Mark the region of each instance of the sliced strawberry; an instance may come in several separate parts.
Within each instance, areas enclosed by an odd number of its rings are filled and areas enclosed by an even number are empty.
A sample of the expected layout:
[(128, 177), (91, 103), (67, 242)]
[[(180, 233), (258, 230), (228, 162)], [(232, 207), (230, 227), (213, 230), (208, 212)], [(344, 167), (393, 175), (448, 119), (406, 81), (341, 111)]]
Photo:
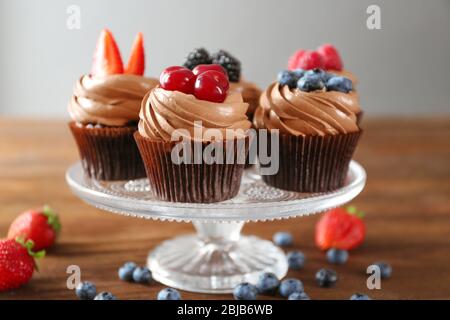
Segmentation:
[(349, 209), (339, 208), (329, 211), (323, 215), (317, 224), (315, 237), (316, 245), (322, 250), (333, 248), (345, 250), (350, 250), (356, 248), (364, 241), (365, 235), (365, 226), (360, 215), (359, 216), (353, 206), (348, 208)]
[(296, 68), (299, 68), (305, 70), (309, 70), (317, 68), (323, 68), (323, 64), (322, 57), (315, 51), (306, 50), (305, 52), (298, 57), (297, 66)]
[(102, 76), (106, 75), (119, 74), (123, 73), (123, 65), (120, 53), (117, 45), (110, 31), (106, 29), (103, 29), (98, 40), (94, 55), (92, 69), (91, 73), (95, 76)]
[(335, 70), (340, 71), (343, 69), (343, 65), (342, 60), (337, 49), (332, 45), (330, 44), (324, 44), (318, 48), (317, 51), (321, 56), (323, 61), (323, 65), (324, 69), (329, 70)]
[(293, 54), (291, 56), (288, 61), (288, 69), (290, 70), (294, 70), (299, 68), (298, 66), (298, 62), (300, 58), (305, 52), (305, 50), (301, 49), (299, 50), (298, 50)]
[(145, 58), (143, 40), (143, 36), (140, 31), (136, 36), (132, 48), (131, 53), (125, 72), (127, 74), (143, 75), (145, 68)]

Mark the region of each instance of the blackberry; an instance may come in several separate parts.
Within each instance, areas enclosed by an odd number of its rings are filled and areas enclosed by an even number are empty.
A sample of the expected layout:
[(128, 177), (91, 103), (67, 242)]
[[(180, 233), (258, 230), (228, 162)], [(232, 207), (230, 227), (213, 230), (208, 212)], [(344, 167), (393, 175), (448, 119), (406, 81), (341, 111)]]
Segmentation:
[(212, 62), (211, 58), (208, 51), (204, 48), (197, 48), (195, 49), (189, 53), (183, 66), (191, 70), (195, 68), (197, 65), (204, 64), (211, 64)]
[(229, 79), (229, 81), (234, 82), (238, 82), (240, 78), (241, 68), (241, 64), (239, 60), (238, 60), (226, 51), (225, 50), (221, 50), (216, 53), (212, 55), (212, 63), (214, 64), (218, 64), (225, 68), (227, 71)]

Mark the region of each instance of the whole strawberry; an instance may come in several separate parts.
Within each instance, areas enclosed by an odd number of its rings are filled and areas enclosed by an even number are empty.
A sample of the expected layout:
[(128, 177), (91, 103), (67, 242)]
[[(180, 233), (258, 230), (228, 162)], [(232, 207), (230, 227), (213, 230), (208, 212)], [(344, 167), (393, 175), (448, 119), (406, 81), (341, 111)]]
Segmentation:
[(35, 253), (31, 250), (34, 244), (31, 240), (25, 241), (20, 238), (16, 239), (8, 239), (0, 240), (0, 291), (3, 291), (17, 288), (29, 282), (36, 266), (34, 258), (39, 258), (45, 256), (45, 251), (42, 251)]
[(54, 211), (47, 206), (37, 210), (30, 210), (23, 213), (16, 218), (11, 225), (8, 232), (8, 239), (15, 239), (20, 236), (26, 240), (32, 240), (34, 243), (34, 249), (38, 251), (40, 250), (49, 248), (54, 244), (61, 227), (58, 217)]
[(317, 246), (322, 250), (326, 250), (332, 248), (344, 250), (350, 250), (356, 248), (364, 241), (366, 230), (365, 226), (362, 220), (362, 213), (358, 212), (355, 207), (348, 207), (347, 209), (343, 208), (338, 208), (331, 210), (324, 214), (318, 222), (316, 226), (315, 241)]

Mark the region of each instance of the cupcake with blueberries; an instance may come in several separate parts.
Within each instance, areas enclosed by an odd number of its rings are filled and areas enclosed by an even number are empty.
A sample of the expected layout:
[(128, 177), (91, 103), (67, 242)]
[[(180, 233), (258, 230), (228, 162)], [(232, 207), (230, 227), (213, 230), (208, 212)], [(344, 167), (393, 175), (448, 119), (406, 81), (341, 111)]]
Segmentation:
[[(277, 173), (263, 176), (264, 181), (271, 186), (287, 190), (299, 192), (326, 192), (342, 187), (345, 181), (349, 164), (361, 133), (356, 116), (359, 105), (358, 99), (353, 90), (353, 85), (350, 79), (327, 72), (321, 69), (316, 69), (305, 71), (299, 69), (292, 71), (283, 71), (279, 73), (278, 80), (270, 85), (261, 95), (260, 104), (255, 113), (254, 124), (257, 129), (267, 129), (268, 132), (279, 136), (279, 169)], [(268, 141), (270, 150), (270, 138)]]
[(160, 85), (151, 90), (143, 99), (138, 130), (134, 135), (144, 162), (152, 193), (160, 200), (176, 202), (207, 203), (223, 201), (234, 197), (239, 189), (249, 142), (248, 129), (252, 126), (246, 115), (248, 104), (244, 102), (241, 93), (230, 90), (227, 73), (222, 66), (214, 64), (201, 64), (191, 70), (180, 66), (169, 67), (162, 72), (160, 78)]
[[(355, 75), (349, 71), (345, 69), (340, 55), (337, 49), (332, 44), (323, 44), (315, 50), (307, 50), (299, 49), (289, 58), (288, 65), (288, 70), (292, 71), (297, 70), (305, 71), (312, 70), (316, 68), (325, 70), (328, 73), (344, 77), (351, 80), (354, 94), (357, 95), (355, 87), (357, 83), (357, 79)], [(363, 112), (359, 108), (356, 112), (358, 123), (361, 121)]]
[(125, 180), (145, 177), (145, 170), (138, 150), (133, 135), (137, 128), (141, 101), (145, 94), (159, 82), (155, 79), (143, 77), (145, 67), (143, 41), (142, 34), (138, 33), (134, 42), (128, 64), (124, 69), (118, 47), (110, 31), (103, 30), (97, 44), (91, 74), (83, 75), (76, 83), (68, 108), (72, 120), (69, 125), (78, 147), (82, 162), (83, 169), (88, 176), (100, 180)]

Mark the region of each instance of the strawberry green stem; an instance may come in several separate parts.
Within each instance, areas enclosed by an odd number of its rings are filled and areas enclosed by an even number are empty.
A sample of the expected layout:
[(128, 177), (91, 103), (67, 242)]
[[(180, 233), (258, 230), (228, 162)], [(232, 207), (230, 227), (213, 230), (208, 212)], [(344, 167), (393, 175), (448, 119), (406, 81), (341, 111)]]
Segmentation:
[(56, 233), (59, 233), (61, 228), (61, 225), (58, 216), (54, 210), (52, 209), (47, 205), (45, 205), (42, 210), (43, 214), (47, 217), (47, 222), (52, 228)]
[(346, 209), (346, 211), (350, 214), (358, 217), (362, 219), (363, 217), (364, 219), (365, 213), (361, 211), (360, 210), (359, 212), (355, 206), (348, 206)]

